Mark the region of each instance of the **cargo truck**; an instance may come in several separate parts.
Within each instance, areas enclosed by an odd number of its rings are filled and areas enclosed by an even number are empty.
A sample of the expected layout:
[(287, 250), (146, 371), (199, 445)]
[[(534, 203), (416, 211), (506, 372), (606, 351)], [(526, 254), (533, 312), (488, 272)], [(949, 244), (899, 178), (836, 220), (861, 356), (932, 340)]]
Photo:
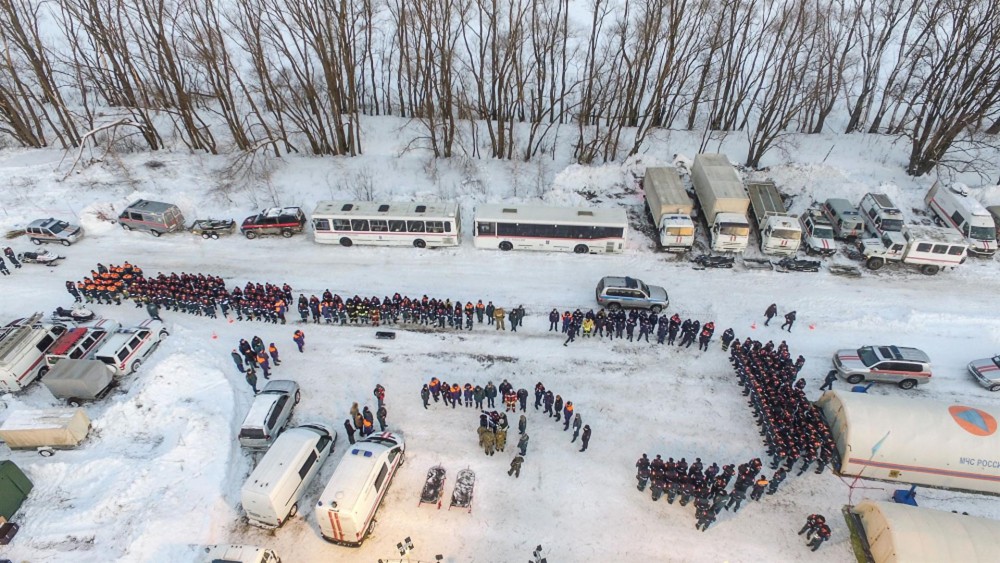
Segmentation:
[(703, 217), (709, 230), (711, 251), (742, 253), (748, 245), (750, 226), (746, 216), (750, 202), (740, 178), (735, 169), (723, 154), (699, 154), (695, 158), (692, 168), (692, 179)]
[(660, 247), (669, 252), (685, 252), (693, 246), (695, 226), (692, 220), (693, 202), (685, 190), (679, 175), (674, 168), (657, 167), (647, 168), (643, 183), (646, 202), (646, 208), (658, 230)]
[(786, 211), (781, 196), (773, 182), (752, 182), (747, 185), (755, 226), (757, 227), (760, 240), (760, 249), (764, 254), (790, 256), (796, 253), (801, 243), (802, 233), (798, 218)]

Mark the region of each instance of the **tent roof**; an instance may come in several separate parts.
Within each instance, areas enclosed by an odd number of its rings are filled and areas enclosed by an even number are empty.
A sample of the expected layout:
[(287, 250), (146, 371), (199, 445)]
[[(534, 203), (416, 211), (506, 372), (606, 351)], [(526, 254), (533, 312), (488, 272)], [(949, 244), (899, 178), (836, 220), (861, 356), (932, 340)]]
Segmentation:
[(965, 563), (993, 563), (1000, 552), (1000, 521), (889, 502), (865, 500), (853, 509), (862, 519), (876, 563), (938, 563), (942, 561), (961, 561)]

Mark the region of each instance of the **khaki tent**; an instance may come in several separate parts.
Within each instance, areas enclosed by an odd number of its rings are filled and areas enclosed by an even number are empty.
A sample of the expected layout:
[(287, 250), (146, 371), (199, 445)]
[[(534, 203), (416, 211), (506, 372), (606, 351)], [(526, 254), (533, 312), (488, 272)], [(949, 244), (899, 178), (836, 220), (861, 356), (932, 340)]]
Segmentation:
[(21, 409), (12, 411), (0, 427), (0, 439), (13, 449), (19, 448), (56, 447), (75, 447), (87, 436), (90, 426), (90, 421), (83, 409), (75, 408), (57, 408), (53, 409)]
[(9, 460), (0, 461), (0, 521), (11, 519), (21, 506), (33, 487), (32, 483), (15, 463)]
[(853, 512), (859, 516), (875, 563), (938, 563), (952, 561), (960, 561), (964, 563), (994, 563), (1000, 553), (1000, 521), (889, 502), (865, 500), (854, 508)]
[(840, 456), (840, 469), (843, 474), (908, 483), (995, 493), (1000, 493), (1000, 435), (998, 428), (1000, 409), (988, 409), (908, 397), (886, 397), (857, 393), (842, 393), (830, 391), (824, 394), (817, 402), (832, 431)]

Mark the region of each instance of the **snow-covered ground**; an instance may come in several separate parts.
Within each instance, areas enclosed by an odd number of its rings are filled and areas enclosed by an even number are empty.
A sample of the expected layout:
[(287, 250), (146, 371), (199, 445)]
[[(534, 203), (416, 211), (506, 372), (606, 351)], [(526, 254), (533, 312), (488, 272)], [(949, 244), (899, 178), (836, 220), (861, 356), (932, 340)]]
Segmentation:
[[(551, 561), (844, 561), (852, 559), (849, 536), (839, 511), (862, 498), (886, 499), (895, 485), (862, 481), (851, 494), (851, 479), (830, 474), (790, 477), (777, 494), (723, 515), (708, 532), (695, 531), (694, 508), (653, 502), (635, 489), (634, 460), (644, 453), (731, 464), (765, 456), (751, 414), (717, 341), (707, 352), (645, 344), (580, 339), (564, 348), (562, 335), (548, 333), (547, 311), (595, 308), (594, 285), (605, 274), (628, 274), (668, 288), (672, 312), (763, 340), (787, 340), (793, 355), (804, 354), (809, 396), (813, 398), (836, 348), (891, 342), (923, 348), (934, 360), (935, 382), (908, 394), (995, 408), (1000, 400), (977, 385), (965, 371), (967, 361), (1000, 351), (1000, 284), (995, 260), (972, 259), (960, 269), (930, 277), (892, 267), (854, 280), (828, 274), (786, 274), (738, 269), (697, 271), (671, 256), (654, 252), (652, 241), (634, 229), (625, 254), (601, 256), (475, 250), (468, 235), (456, 250), (319, 247), (306, 236), (248, 241), (238, 236), (212, 241), (182, 233), (160, 238), (126, 232), (95, 217), (96, 211), (121, 206), (138, 195), (179, 203), (190, 221), (197, 217), (245, 217), (272, 192), (282, 205), (301, 205), (308, 213), (318, 199), (350, 199), (349, 182), (363, 169), (374, 175), (381, 199), (460, 199), (468, 233), (475, 203), (541, 196), (550, 203), (584, 203), (580, 190), (602, 194), (595, 205), (641, 205), (628, 172), (671, 161), (673, 153), (692, 156), (698, 140), (677, 133), (662, 139), (659, 154), (597, 168), (458, 160), (433, 164), (388, 144), (359, 159), (290, 159), (273, 171), (270, 190), (256, 185), (212, 192), (221, 161), (170, 153), (127, 157), (124, 168), (97, 165), (60, 182), (57, 152), (0, 152), (0, 167), (9, 187), (0, 192), (0, 228), (6, 230), (41, 216), (79, 217), (89, 234), (73, 248), (53, 248), (68, 257), (55, 269), (30, 264), (0, 280), (0, 321), (68, 304), (63, 281), (80, 279), (99, 263), (138, 263), (147, 273), (198, 272), (222, 276), (230, 287), (251, 281), (289, 283), (297, 294), (428, 296), (526, 307), (528, 315), (517, 334), (477, 324), (472, 332), (399, 330), (395, 341), (375, 340), (373, 328), (306, 326), (306, 353), (296, 353), (290, 336), (298, 324), (281, 326), (162, 313), (171, 334), (138, 373), (107, 399), (85, 407), (95, 426), (87, 442), (49, 458), (0, 448), (26, 471), (36, 487), (16, 519), (23, 530), (0, 554), (15, 561), (193, 561), (200, 545), (231, 542), (268, 546), (290, 562), (369, 561), (398, 557), (396, 543), (411, 536), (414, 560), (507, 562), (527, 560), (538, 543)], [(372, 387), (385, 385), (389, 427), (406, 435), (406, 462), (388, 492), (374, 534), (359, 550), (333, 546), (321, 540), (311, 509), (270, 533), (246, 525), (239, 504), (239, 490), (254, 461), (234, 439), (253, 394), (228, 357), (240, 337), (276, 342), (284, 359), (273, 375), (298, 381), (304, 393), (292, 423), (321, 422), (340, 432), (339, 445), (306, 493), (304, 505), (313, 505), (347, 446), (342, 424), (353, 401), (374, 406)], [(802, 137), (793, 156), (776, 153), (769, 172), (799, 211), (815, 200), (838, 196), (857, 201), (866, 190), (887, 191), (912, 219), (930, 182), (901, 174), (902, 151), (881, 138)], [(580, 453), (567, 431), (528, 406), (529, 446), (520, 480), (506, 476), (516, 438), (502, 454), (486, 458), (476, 444), (477, 410), (421, 406), (418, 389), (433, 376), (459, 384), (503, 381), (531, 390), (537, 380), (572, 402), (594, 433), (588, 452)], [(425, 471), (439, 462), (448, 469), (448, 496), (458, 470), (470, 466), (478, 476), (472, 513), (417, 505)], [(921, 488), (919, 500), (926, 506), (1000, 519), (996, 497)], [(796, 532), (807, 514), (824, 513), (833, 524), (833, 540), (811, 555)], [(57, 404), (42, 385), (3, 398), (0, 410)], [(771, 301), (799, 315), (792, 334), (762, 326), (762, 312)], [(145, 311), (127, 306), (95, 306), (100, 314), (126, 322), (144, 320)], [(897, 396), (899, 388), (876, 384), (871, 393)], [(7, 242), (20, 252), (31, 248), (22, 237)], [(723, 146), (737, 162), (743, 147)]]

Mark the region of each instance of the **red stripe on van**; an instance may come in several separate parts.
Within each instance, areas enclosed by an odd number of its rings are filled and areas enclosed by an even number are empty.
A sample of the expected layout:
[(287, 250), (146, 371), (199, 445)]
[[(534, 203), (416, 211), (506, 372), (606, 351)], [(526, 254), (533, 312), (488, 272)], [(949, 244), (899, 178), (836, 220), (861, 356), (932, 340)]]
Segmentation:
[(339, 520), (339, 515), (335, 512), (328, 510), (327, 513), (330, 521), (331, 531), (334, 537), (331, 539), (339, 540), (343, 540), (343, 536)]

